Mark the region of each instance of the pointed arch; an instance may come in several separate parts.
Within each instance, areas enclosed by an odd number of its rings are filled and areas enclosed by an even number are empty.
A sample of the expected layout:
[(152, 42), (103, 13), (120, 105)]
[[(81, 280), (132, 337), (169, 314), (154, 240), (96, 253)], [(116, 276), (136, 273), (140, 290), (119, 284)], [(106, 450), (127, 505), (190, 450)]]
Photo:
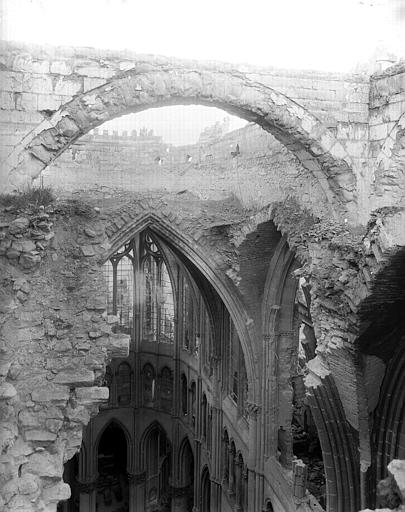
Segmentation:
[(193, 448), (187, 435), (182, 441), (179, 448), (178, 454), (179, 479), (180, 477), (181, 487), (185, 487), (190, 485), (194, 479), (194, 462), (195, 458)]
[(141, 459), (139, 460), (144, 461), (143, 456), (145, 449), (145, 444), (147, 440), (151, 433), (155, 430), (157, 430), (163, 433), (168, 441), (170, 442), (169, 438), (165, 429), (162, 425), (158, 420), (154, 420), (145, 428), (140, 439), (139, 445), (141, 452)]
[(221, 65), (192, 62), (171, 59), (158, 64), (151, 58), (149, 64), (138, 66), (112, 78), (105, 84), (75, 96), (72, 100), (62, 106), (47, 120), (42, 122), (13, 149), (5, 163), (5, 177), (9, 187), (18, 186), (34, 178), (80, 137), (104, 122), (128, 113), (135, 113), (154, 107), (181, 104), (198, 104), (220, 108), (231, 114), (256, 123), (275, 137), (293, 153), (307, 170), (315, 176), (338, 215), (347, 209), (348, 204), (355, 200), (355, 176), (351, 169), (352, 161), (347, 152), (331, 131), (316, 117), (303, 107), (283, 94), (253, 79), (246, 73)]
[(122, 430), (125, 436), (127, 444), (128, 452), (128, 458), (130, 455), (129, 451), (133, 449), (132, 448), (134, 441), (130, 432), (124, 424), (117, 418), (113, 417), (108, 420), (102, 427), (97, 434), (96, 439), (94, 445), (95, 452), (97, 453), (98, 451), (100, 440), (107, 428), (114, 424)]
[[(192, 236), (187, 236), (179, 231), (177, 227), (181, 222), (172, 212), (157, 214), (148, 210), (124, 223), (118, 221), (122, 227), (118, 229), (112, 229), (109, 241), (110, 247), (100, 258), (100, 263), (103, 263), (123, 245), (137, 233), (149, 228), (170, 246), (188, 258), (208, 281), (218, 294), (227, 308), (238, 333), (245, 361), (249, 390), (249, 400), (253, 402), (260, 401), (260, 388), (255, 361), (261, 354), (255, 354), (254, 334), (249, 328), (251, 320), (246, 311), (239, 290), (220, 269), (213, 265), (213, 260)], [(110, 224), (114, 225), (114, 218)]]

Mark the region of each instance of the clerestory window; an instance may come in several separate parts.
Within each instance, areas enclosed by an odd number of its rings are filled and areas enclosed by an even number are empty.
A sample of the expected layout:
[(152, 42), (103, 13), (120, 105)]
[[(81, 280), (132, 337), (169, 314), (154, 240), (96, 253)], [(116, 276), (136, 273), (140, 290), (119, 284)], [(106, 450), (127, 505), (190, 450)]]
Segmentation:
[(174, 320), (175, 312), (173, 288), (168, 269), (161, 251), (151, 232), (147, 230), (132, 239), (116, 252), (104, 265), (104, 272), (107, 289), (107, 313), (116, 317), (116, 324), (115, 329), (130, 334), (135, 334), (135, 318), (141, 318), (140, 332), (144, 340), (153, 342), (174, 343)]

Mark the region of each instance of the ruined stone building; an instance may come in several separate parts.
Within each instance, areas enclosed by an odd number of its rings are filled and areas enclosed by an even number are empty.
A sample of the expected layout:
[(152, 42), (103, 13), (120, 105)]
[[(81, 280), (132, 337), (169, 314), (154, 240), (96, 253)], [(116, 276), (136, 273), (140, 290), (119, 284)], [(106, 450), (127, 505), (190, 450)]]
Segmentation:
[[(0, 509), (6, 512), (111, 512), (306, 511), (355, 512), (366, 509), (404, 510), (405, 481), (405, 66), (401, 63), (373, 75), (303, 72), (198, 62), (86, 49), (39, 47), (3, 42), (0, 51), (1, 138), (0, 257), (0, 441)], [(207, 129), (196, 145), (175, 148), (146, 129), (139, 133), (109, 133), (101, 126), (108, 120), (145, 109), (178, 104), (216, 106), (249, 122), (246, 127), (224, 134)]]

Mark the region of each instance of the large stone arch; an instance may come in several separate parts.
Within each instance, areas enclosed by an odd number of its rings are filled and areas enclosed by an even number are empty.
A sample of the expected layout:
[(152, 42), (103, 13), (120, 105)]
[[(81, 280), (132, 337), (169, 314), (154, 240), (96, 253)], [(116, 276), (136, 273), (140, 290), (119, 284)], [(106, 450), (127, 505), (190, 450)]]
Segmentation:
[(255, 403), (260, 403), (260, 377), (257, 371), (260, 355), (255, 349), (254, 334), (249, 316), (244, 306), (243, 300), (238, 289), (220, 268), (220, 262), (212, 252), (207, 252), (196, 236), (188, 236), (181, 231), (182, 219), (173, 214), (166, 218), (164, 214), (158, 215), (150, 210), (138, 215), (134, 214), (133, 218), (123, 223), (121, 217), (113, 218), (107, 231), (110, 235), (109, 240), (109, 248), (99, 257), (101, 263), (105, 261), (128, 240), (137, 233), (148, 227), (152, 228), (154, 232), (178, 251), (184, 254), (201, 272), (217, 292), (227, 308), (236, 327), (244, 354), (249, 388), (249, 400)]
[(258, 124), (273, 135), (295, 154), (305, 168), (316, 176), (335, 212), (336, 216), (347, 215), (355, 221), (355, 177), (352, 171), (352, 162), (347, 152), (329, 129), (318, 119), (299, 104), (271, 88), (255, 81), (242, 72), (220, 69), (219, 65), (190, 62), (155, 60), (151, 58), (150, 62), (139, 65), (113, 78), (105, 84), (76, 96), (24, 137), (4, 161), (2, 179), (9, 189), (27, 186), (47, 166), (80, 137), (92, 129), (111, 119), (126, 114), (156, 107), (177, 104), (198, 104), (218, 107), (230, 113)]

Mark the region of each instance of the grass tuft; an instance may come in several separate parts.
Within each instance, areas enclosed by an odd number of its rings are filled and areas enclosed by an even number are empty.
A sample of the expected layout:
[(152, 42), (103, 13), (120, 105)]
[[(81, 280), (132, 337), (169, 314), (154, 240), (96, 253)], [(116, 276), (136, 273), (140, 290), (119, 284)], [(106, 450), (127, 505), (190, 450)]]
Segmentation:
[(54, 202), (55, 196), (51, 187), (44, 187), (42, 188), (33, 188), (23, 192), (10, 194), (0, 194), (0, 202), (4, 207), (8, 207), (12, 206), (18, 209), (30, 207), (48, 206)]

